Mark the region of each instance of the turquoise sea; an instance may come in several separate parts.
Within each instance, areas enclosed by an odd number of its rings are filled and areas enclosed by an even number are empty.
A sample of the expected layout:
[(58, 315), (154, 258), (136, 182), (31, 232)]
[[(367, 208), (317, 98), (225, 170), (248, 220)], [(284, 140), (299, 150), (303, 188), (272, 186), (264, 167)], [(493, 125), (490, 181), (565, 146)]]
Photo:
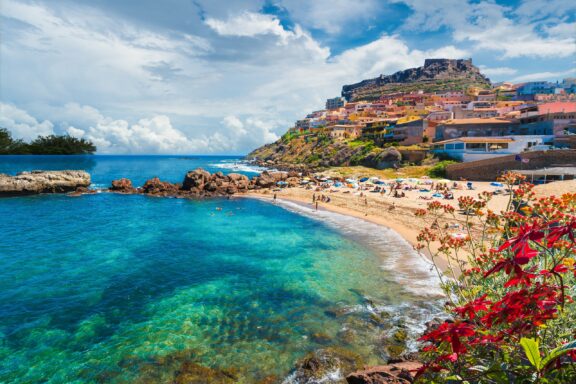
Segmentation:
[[(185, 364), (227, 373), (237, 383), (256, 383), (268, 377), (272, 382), (294, 382), (293, 369), (298, 360), (321, 348), (335, 348), (359, 356), (365, 364), (383, 363), (392, 352), (393, 337), (407, 333), (407, 350), (415, 348), (414, 334), (424, 329), (424, 322), (435, 316), (442, 301), (430, 266), (393, 232), (363, 221), (288, 203), (275, 204), (249, 198), (215, 199), (198, 201), (102, 193), (72, 198), (61, 194), (0, 199), (0, 383), (179, 383)], [(172, 182), (181, 181), (186, 171), (200, 166), (212, 171), (239, 171), (253, 176), (257, 170), (232, 157), (136, 156), (24, 157), (0, 156), (0, 174), (36, 169), (84, 169), (92, 174), (93, 185), (104, 187), (119, 176), (131, 178), (137, 186), (155, 175)], [(340, 373), (335, 372), (323, 382), (338, 382)]]

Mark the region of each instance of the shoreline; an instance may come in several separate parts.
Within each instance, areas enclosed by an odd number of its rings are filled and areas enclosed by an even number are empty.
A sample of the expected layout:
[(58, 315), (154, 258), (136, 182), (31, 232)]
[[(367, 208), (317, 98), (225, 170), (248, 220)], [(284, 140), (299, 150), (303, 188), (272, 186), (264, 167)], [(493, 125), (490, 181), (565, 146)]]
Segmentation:
[[(426, 250), (419, 251), (414, 248), (417, 244), (417, 238), (419, 230), (411, 228), (400, 222), (392, 220), (380, 215), (367, 214), (363, 212), (350, 208), (321, 202), (318, 205), (318, 210), (323, 210), (358, 219), (374, 224), (392, 231), (410, 245), (415, 252), (427, 262), (432, 265), (434, 261), (431, 254)], [(298, 204), (313, 210), (315, 208), (310, 199), (306, 199), (300, 196), (282, 194), (277, 196), (277, 200), (290, 202)], [(253, 191), (243, 194), (236, 195), (236, 197), (253, 198), (266, 202), (273, 203), (273, 198), (274, 192), (269, 192), (265, 190), (265, 192)], [(444, 273), (447, 268), (447, 264), (446, 260), (440, 259), (436, 259), (439, 269)], [(404, 213), (397, 212), (393, 215), (403, 215)]]

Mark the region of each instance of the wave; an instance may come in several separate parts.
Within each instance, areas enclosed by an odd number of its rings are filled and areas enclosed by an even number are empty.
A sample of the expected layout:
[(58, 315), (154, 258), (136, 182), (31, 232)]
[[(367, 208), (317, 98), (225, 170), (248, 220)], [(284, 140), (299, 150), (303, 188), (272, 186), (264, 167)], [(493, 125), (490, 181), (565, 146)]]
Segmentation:
[(420, 297), (439, 298), (444, 296), (439, 279), (433, 268), (433, 264), (420, 253), (414, 250), (412, 246), (396, 232), (391, 229), (357, 218), (325, 210), (316, 210), (303, 204), (284, 200), (277, 200), (277, 204), (288, 210), (320, 221), (373, 250), (381, 256), (381, 269), (392, 272), (392, 278), (407, 291)]
[(213, 167), (218, 168), (229, 170), (236, 172), (254, 173), (258, 174), (269, 168), (253, 165), (247, 161), (241, 160), (240, 161), (236, 160), (223, 160), (217, 163), (208, 164)]

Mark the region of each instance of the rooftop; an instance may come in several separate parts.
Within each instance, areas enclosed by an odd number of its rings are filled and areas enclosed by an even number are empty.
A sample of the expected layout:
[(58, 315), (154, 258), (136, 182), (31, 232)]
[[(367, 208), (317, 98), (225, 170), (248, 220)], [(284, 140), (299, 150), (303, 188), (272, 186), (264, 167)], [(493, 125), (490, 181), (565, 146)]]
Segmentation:
[(504, 138), (484, 137), (462, 137), (460, 138), (452, 139), (433, 143), (434, 145), (439, 144), (443, 144), (456, 142), (471, 143), (493, 143), (497, 144), (502, 143), (509, 143), (515, 141), (511, 138)]
[(512, 120), (503, 119), (499, 118), (467, 118), (463, 119), (456, 119), (448, 120), (442, 124), (449, 125), (454, 125), (475, 124), (508, 124), (512, 123)]

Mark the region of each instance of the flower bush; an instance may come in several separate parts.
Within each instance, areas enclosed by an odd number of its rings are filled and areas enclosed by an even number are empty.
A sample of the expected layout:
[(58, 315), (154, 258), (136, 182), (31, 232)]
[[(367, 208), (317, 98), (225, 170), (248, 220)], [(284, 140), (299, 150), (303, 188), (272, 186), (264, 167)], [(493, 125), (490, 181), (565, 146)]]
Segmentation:
[[(492, 193), (481, 193), (478, 198), (460, 197), (457, 207), (435, 201), (428, 204), (428, 209), (415, 212), (430, 221), (431, 226), (420, 233), (418, 248), (427, 250), (431, 255), (447, 297), (446, 310), (450, 318), (421, 336), (424, 365), (417, 375), (418, 382), (483, 383), (576, 383), (576, 306), (574, 302), (576, 275), (576, 193), (536, 199), (531, 186), (519, 175), (507, 173), (500, 180), (507, 185), (507, 209), (497, 214), (486, 207), (493, 197)], [(463, 217), (463, 231), (456, 235), (450, 231), (458, 217)], [(445, 262), (442, 273), (439, 264)]]

